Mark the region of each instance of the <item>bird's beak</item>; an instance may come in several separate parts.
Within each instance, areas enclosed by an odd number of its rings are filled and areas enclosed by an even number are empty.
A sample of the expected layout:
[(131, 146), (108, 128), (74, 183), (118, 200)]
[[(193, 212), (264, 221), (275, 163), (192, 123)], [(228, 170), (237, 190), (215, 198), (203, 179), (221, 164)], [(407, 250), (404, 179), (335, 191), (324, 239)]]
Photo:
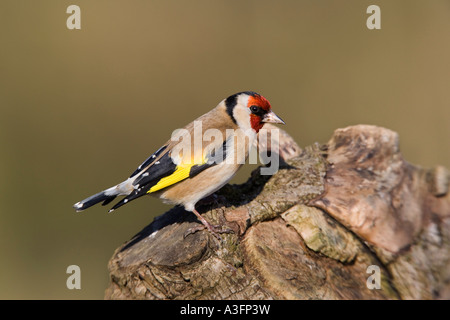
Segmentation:
[(265, 115), (261, 121), (264, 122), (268, 123), (272, 123), (285, 124), (285, 122), (272, 111), (271, 111), (266, 114)]

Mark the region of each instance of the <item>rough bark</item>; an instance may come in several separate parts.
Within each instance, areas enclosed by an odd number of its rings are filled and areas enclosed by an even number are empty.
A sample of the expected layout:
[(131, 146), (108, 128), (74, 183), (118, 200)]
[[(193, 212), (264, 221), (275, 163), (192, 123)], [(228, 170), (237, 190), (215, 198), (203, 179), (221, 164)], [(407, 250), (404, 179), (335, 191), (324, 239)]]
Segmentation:
[[(241, 185), (226, 185), (218, 194), (217, 200), (199, 204), (198, 209), (212, 223), (225, 225), (234, 230), (234, 234), (222, 235), (223, 241), (219, 241), (205, 230), (184, 237), (186, 230), (199, 224), (194, 215), (179, 208), (174, 208), (157, 218), (134, 237), (116, 250), (109, 263), (111, 282), (105, 293), (105, 299), (427, 299), (450, 299), (450, 214), (449, 171), (439, 165), (433, 169), (425, 169), (406, 162), (399, 151), (398, 134), (382, 127), (359, 125), (336, 130), (328, 144), (321, 146), (317, 144), (301, 150), (288, 134), (280, 130), (280, 157), (284, 160), (279, 171), (272, 176), (262, 176), (257, 169), (247, 182)], [(380, 288), (373, 288), (375, 277), (380, 274)], [(370, 266), (376, 266), (380, 272), (372, 274)]]

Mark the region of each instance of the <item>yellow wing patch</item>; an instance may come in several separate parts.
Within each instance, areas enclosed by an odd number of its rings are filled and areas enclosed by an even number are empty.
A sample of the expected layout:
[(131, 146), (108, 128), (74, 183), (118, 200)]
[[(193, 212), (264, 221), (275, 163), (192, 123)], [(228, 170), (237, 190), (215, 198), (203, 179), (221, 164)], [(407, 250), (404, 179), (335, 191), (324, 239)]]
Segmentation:
[(205, 153), (202, 158), (198, 159), (193, 158), (189, 159), (189, 163), (182, 163), (177, 166), (175, 171), (170, 175), (165, 177), (158, 181), (158, 183), (149, 189), (146, 193), (152, 193), (177, 183), (189, 177), (193, 166), (200, 166), (206, 164), (208, 159), (207, 154), (209, 153)]
[(190, 171), (193, 165), (188, 165), (186, 166), (178, 166), (174, 172), (170, 175), (161, 179), (158, 183), (151, 188), (149, 190), (147, 193), (151, 193), (162, 189), (179, 182), (189, 177)]

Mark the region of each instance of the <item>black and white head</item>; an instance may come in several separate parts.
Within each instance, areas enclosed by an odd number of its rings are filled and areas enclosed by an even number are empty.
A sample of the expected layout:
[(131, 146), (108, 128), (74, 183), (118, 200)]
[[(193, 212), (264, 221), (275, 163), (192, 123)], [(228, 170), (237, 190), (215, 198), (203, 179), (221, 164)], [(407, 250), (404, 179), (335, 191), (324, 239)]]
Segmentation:
[(272, 110), (269, 101), (261, 95), (252, 91), (246, 91), (234, 94), (224, 100), (227, 112), (234, 122), (243, 130), (253, 130), (256, 134), (263, 127), (264, 123), (276, 123), (285, 124), (283, 120), (276, 115)]

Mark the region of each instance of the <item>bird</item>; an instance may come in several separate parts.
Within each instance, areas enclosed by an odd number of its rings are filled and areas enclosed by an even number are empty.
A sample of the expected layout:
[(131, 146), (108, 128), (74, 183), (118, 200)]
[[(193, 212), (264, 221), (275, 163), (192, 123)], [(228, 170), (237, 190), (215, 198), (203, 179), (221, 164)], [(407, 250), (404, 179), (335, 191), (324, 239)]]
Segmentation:
[(243, 91), (234, 94), (223, 100), (214, 108), (201, 116), (181, 129), (175, 130), (169, 140), (152, 154), (124, 181), (74, 204), (73, 208), (79, 212), (101, 202), (104, 207), (119, 196), (125, 196), (112, 207), (109, 212), (113, 211), (135, 199), (145, 195), (150, 195), (158, 197), (165, 203), (182, 206), (187, 211), (194, 213), (202, 224), (198, 230), (206, 228), (214, 235), (220, 239), (219, 233), (228, 232), (209, 223), (195, 208), (197, 202), (211, 195), (227, 184), (245, 162), (248, 156), (250, 147), (255, 143), (258, 133), (266, 123), (285, 124), (283, 120), (274, 113), (268, 100), (261, 95), (253, 91)]

